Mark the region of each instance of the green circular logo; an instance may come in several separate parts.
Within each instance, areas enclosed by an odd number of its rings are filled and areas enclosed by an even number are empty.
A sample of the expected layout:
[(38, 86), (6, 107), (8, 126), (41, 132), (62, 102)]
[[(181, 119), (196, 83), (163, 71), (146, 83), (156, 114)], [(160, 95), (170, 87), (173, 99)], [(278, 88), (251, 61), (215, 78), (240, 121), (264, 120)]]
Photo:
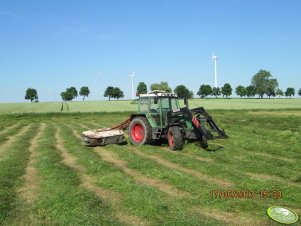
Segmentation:
[(278, 206), (274, 206), (269, 208), (268, 207), (267, 214), (268, 216), (275, 221), (280, 223), (287, 224), (292, 224), (298, 221), (298, 215), (293, 211), (285, 207)]

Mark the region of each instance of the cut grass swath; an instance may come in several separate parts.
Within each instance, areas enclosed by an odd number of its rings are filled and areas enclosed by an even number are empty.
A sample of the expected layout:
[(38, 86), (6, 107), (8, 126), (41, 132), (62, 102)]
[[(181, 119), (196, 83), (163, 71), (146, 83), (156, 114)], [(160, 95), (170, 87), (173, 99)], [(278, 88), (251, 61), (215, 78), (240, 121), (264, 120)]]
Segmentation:
[(26, 132), (16, 139), (17, 140), (4, 150), (0, 150), (5, 152), (5, 158), (3, 157), (0, 162), (0, 217), (0, 225), (6, 220), (15, 218), (16, 202), (17, 193), (16, 191), (19, 186), (23, 183), (21, 176), (25, 173), (25, 169), (28, 161), (29, 152), (28, 149), (30, 145), (30, 140), (34, 137), (34, 132), (38, 126), (37, 124), (31, 124)]

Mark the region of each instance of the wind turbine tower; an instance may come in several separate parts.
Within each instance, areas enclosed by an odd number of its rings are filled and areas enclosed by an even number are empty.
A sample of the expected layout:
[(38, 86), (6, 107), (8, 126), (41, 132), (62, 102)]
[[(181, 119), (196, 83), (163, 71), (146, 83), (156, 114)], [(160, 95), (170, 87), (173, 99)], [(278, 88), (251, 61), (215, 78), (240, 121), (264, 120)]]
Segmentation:
[(214, 63), (214, 84), (215, 88), (219, 87), (217, 85), (217, 59), (218, 59), (216, 55), (215, 55), (213, 51), (212, 58), (212, 59)]
[(134, 96), (134, 81), (135, 73), (134, 72), (130, 75), (127, 76), (131, 77), (131, 81), (132, 91), (132, 99), (136, 98)]

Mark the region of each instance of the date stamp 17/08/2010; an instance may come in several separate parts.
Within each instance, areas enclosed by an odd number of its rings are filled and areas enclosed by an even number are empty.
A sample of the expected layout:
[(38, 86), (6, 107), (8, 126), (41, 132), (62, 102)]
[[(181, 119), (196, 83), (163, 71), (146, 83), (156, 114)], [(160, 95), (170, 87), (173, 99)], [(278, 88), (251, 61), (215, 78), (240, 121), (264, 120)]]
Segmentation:
[(263, 189), (265, 190), (254, 191), (256, 190), (211, 190), (210, 193), (210, 197), (216, 199), (257, 199), (255, 198), (264, 199), (270, 198), (277, 199), (281, 199), (282, 197), (282, 192), (279, 190), (267, 190)]

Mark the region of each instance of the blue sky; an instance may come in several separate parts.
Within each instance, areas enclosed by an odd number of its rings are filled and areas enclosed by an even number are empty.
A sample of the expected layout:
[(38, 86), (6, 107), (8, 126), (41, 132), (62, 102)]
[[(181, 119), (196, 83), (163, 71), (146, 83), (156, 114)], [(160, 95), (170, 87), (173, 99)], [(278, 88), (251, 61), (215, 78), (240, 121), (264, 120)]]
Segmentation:
[(60, 100), (60, 93), (70, 86), (80, 87), (89, 86), (91, 94), (88, 100), (104, 99), (103, 94), (108, 85), (121, 87), (125, 94), (125, 99), (131, 96), (131, 81), (127, 75), (134, 71), (136, 75), (135, 84), (143, 80), (148, 86), (153, 82), (168, 81), (173, 89), (180, 84), (184, 84), (195, 93), (201, 84), (214, 84), (213, 65), (211, 58), (213, 49), (218, 57), (218, 85), (221, 86), (228, 81), (234, 89), (237, 85), (249, 85), (252, 76), (262, 69), (269, 70), (278, 81), (280, 86), (284, 91), (287, 87), (301, 88), (301, 64), (300, 60), (301, 40), (301, 1), (297, 0), (133, 0), (18, 0), (0, 0), (0, 102), (24, 102), (25, 91), (29, 86), (37, 89), (40, 101)]

